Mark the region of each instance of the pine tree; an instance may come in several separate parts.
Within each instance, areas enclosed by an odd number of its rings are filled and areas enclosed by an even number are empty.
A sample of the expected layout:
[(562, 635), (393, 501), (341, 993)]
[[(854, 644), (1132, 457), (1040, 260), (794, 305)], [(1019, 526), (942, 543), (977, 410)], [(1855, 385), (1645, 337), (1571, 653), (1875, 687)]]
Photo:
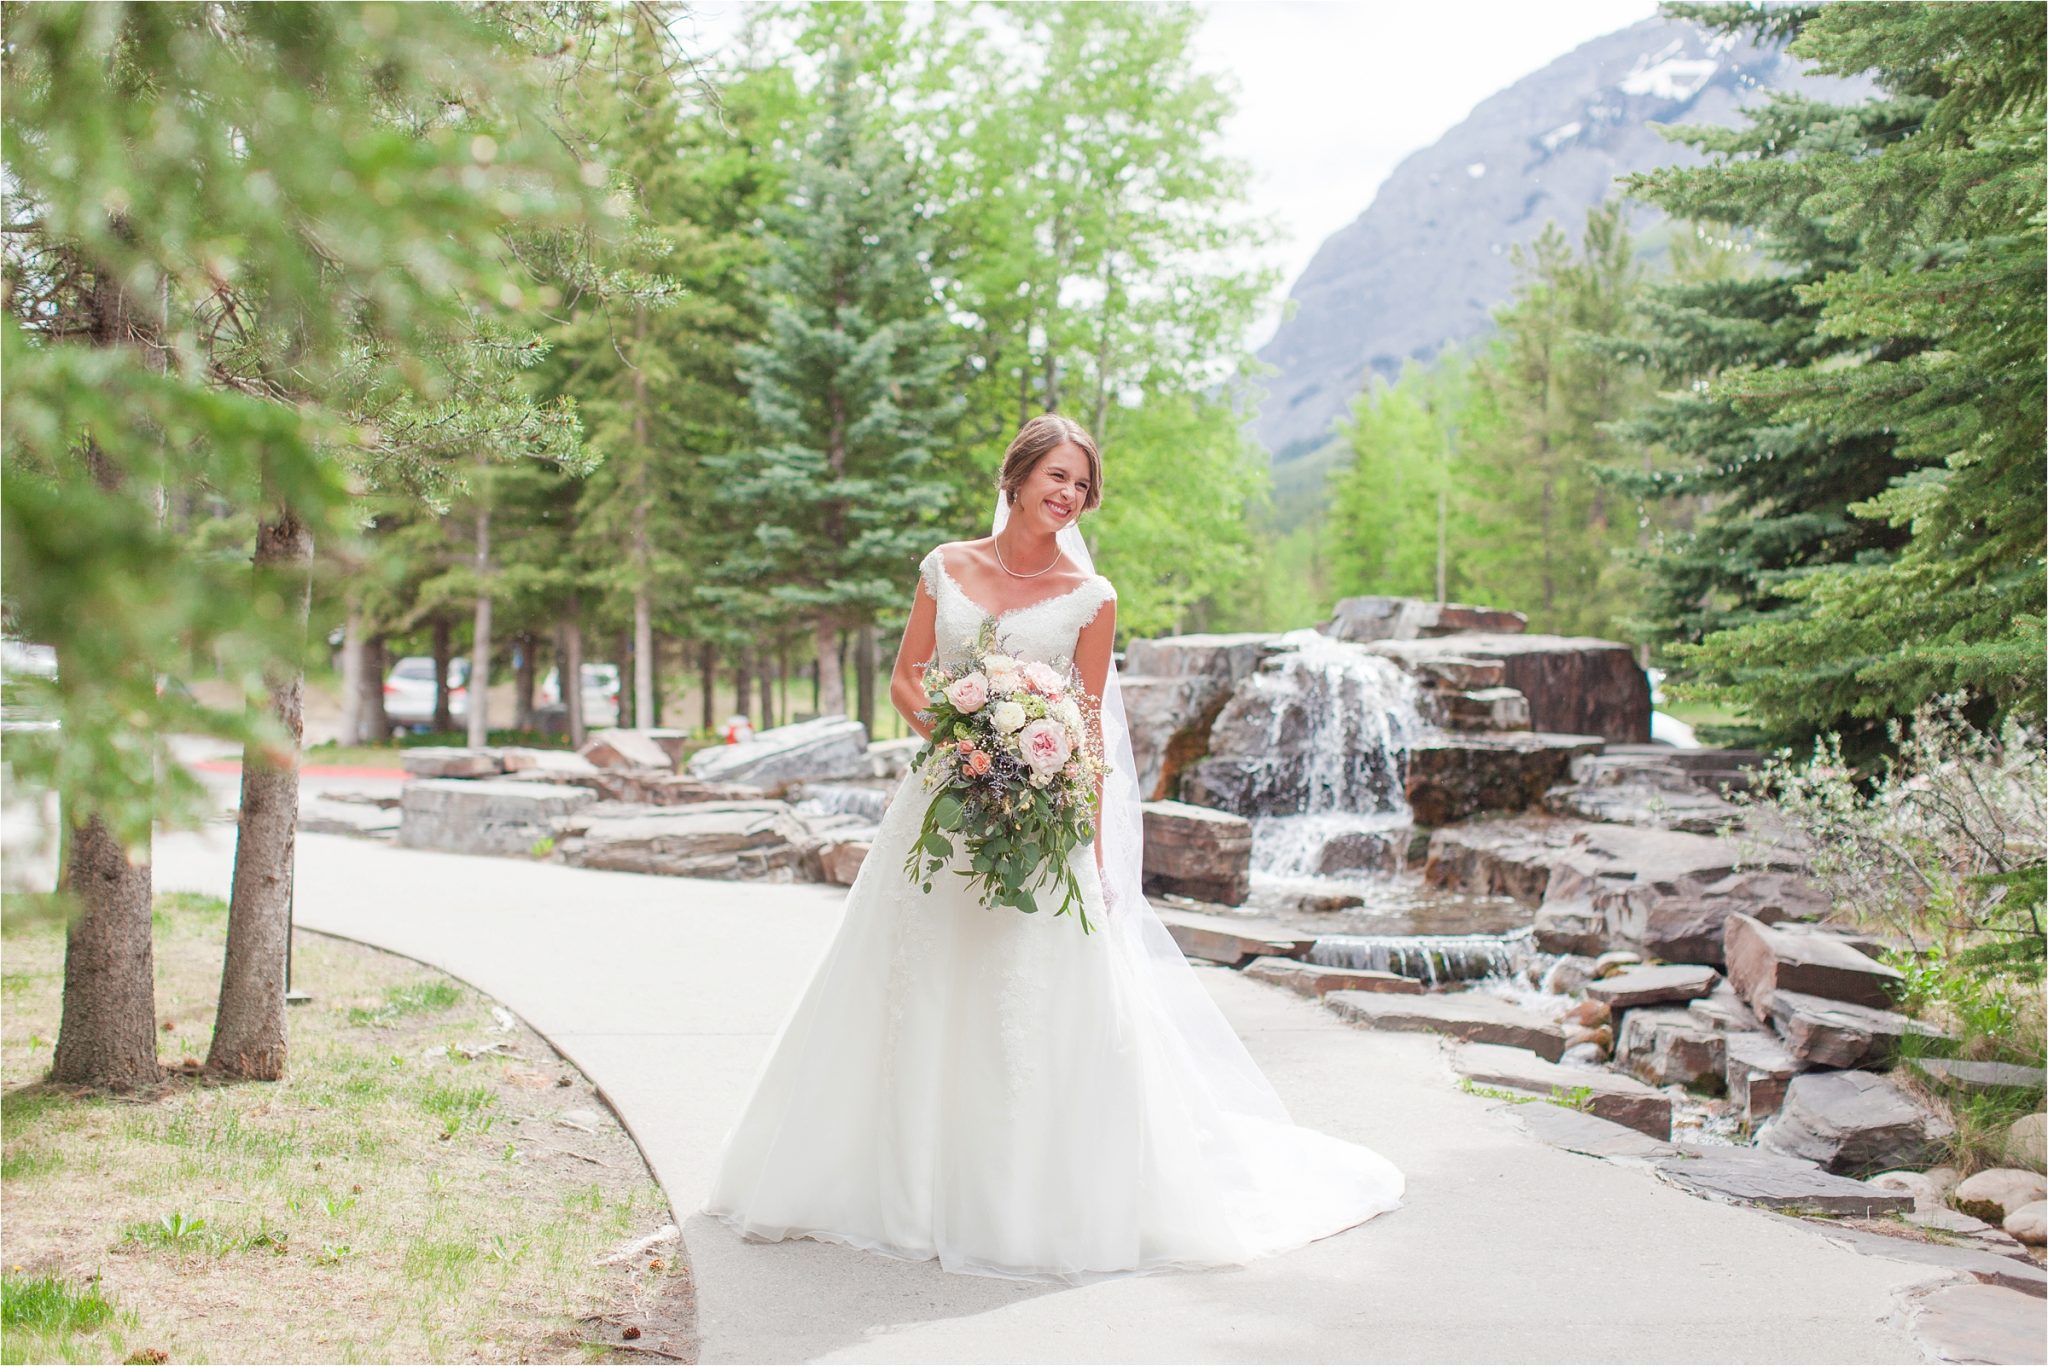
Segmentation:
[(842, 46), (827, 65), (815, 123), (790, 174), (788, 201), (771, 214), (772, 246), (760, 280), (769, 299), (765, 339), (740, 348), (754, 416), (765, 440), (758, 449), (717, 461), (726, 501), (755, 522), (752, 540), (735, 548), (716, 576), (724, 583), (745, 585), (811, 623), (821, 680), (820, 709), (826, 714), (846, 712), (838, 634), (871, 624), (901, 597), (907, 570), (930, 541), (933, 523), (952, 501), (953, 485), (934, 474), (963, 403), (951, 390), (959, 355), (928, 273), (931, 232), (906, 153), (877, 120), (854, 55)]
[(1699, 462), (1662, 489), (1718, 504), (1660, 567), (1659, 613), (1696, 694), (1744, 704), (1775, 739), (1839, 730), (1854, 748), (1879, 743), (1884, 722), (1951, 688), (1974, 691), (1980, 721), (2015, 707), (2039, 717), (2042, 706), (2043, 41), (2037, 5), (1830, 5), (1773, 13), (1728, 6), (1667, 6), (1668, 11), (1731, 31), (1768, 25), (1794, 35), (1790, 51), (1837, 75), (1871, 71), (1883, 93), (1852, 109), (1778, 95), (1741, 130), (1674, 130), (1724, 161), (1632, 178), (1632, 188), (1680, 216), (1752, 229), (1781, 273), (1664, 291), (1658, 301), (1657, 363), (1696, 387), (1637, 428)]

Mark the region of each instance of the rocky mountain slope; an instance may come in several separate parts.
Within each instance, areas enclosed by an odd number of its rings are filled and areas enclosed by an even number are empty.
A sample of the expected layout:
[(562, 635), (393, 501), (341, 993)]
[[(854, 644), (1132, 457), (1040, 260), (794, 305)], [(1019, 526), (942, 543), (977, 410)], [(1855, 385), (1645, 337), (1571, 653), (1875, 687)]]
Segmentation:
[[(1654, 166), (1701, 160), (1691, 148), (1660, 137), (1654, 124), (1737, 124), (1743, 107), (1778, 89), (1834, 100), (1861, 98), (1870, 86), (1803, 74), (1797, 58), (1712, 33), (1688, 22), (1652, 18), (1583, 45), (1483, 102), (1439, 141), (1408, 156), (1384, 182), (1363, 215), (1325, 242), (1290, 293), (1298, 309), (1258, 355), (1277, 369), (1252, 430), (1274, 456), (1277, 472), (1324, 443), (1371, 371), (1393, 381), (1406, 357), (1428, 360), (1446, 343), (1478, 337), (1492, 328), (1491, 311), (1507, 298), (1513, 283), (1509, 245), (1533, 239), (1550, 219), (1576, 240), (1588, 209), (1614, 191), (1615, 177)], [(1639, 234), (1663, 218), (1652, 206), (1638, 205), (1629, 221)]]

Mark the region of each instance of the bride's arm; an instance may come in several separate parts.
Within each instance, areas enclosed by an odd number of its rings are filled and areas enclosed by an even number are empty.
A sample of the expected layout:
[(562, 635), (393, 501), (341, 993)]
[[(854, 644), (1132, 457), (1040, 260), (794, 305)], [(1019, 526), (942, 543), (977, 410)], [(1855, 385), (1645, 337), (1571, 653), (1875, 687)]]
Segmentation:
[(924, 664), (932, 659), (935, 649), (935, 602), (924, 579), (921, 575), (893, 671), (890, 692), (891, 702), (916, 733), (929, 741), (930, 725), (915, 714), (928, 704), (922, 681)]
[[(1090, 710), (1097, 720), (1099, 738), (1099, 719), (1103, 693), (1112, 659), (1115, 633), (1116, 601), (1112, 598), (1104, 603), (1080, 634), (1075, 647), (1075, 664), (1085, 690), (1093, 704)], [(1094, 848), (1098, 869), (1102, 866), (1102, 824), (1100, 817), (1103, 783), (1098, 779), (1095, 793), (1097, 814)]]

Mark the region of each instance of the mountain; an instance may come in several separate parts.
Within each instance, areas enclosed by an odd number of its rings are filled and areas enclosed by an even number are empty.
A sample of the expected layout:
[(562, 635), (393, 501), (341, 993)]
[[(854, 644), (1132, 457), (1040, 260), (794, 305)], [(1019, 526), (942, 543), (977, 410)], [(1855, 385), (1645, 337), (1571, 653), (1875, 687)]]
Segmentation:
[[(1301, 484), (1309, 472), (1285, 469), (1325, 445), (1370, 371), (1394, 381), (1405, 359), (1429, 360), (1445, 343), (1478, 337), (1493, 328), (1491, 310), (1508, 299), (1513, 282), (1509, 245), (1532, 240), (1550, 219), (1576, 242), (1588, 209), (1615, 192), (1615, 177), (1661, 165), (1698, 163), (1696, 151), (1659, 136), (1655, 123), (1737, 125), (1742, 108), (1776, 89), (1837, 101), (1859, 100), (1875, 89), (1866, 82), (1806, 75), (1798, 59), (1681, 21), (1654, 17), (1587, 43), (1485, 100), (1435, 144), (1407, 156), (1386, 179), (1361, 217), (1325, 241), (1289, 294), (1299, 306), (1258, 355), (1277, 369), (1251, 430), (1274, 456), (1276, 484)], [(1663, 218), (1660, 210), (1638, 203), (1629, 219), (1638, 234)]]

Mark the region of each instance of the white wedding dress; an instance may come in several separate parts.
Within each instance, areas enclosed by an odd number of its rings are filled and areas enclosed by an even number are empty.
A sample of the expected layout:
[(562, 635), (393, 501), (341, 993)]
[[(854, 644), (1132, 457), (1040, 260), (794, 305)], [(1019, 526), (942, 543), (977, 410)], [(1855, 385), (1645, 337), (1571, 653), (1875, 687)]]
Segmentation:
[[(1295, 1125), (1149, 907), (1108, 903), (1088, 845), (1072, 854), (1096, 932), (1085, 936), (1076, 917), (983, 908), (951, 872), (934, 876), (927, 895), (902, 870), (930, 797), (913, 772), (894, 795), (852, 888), (836, 936), (780, 1032), (722, 1151), (706, 1211), (752, 1239), (817, 1238), (906, 1259), (936, 1259), (949, 1271), (1074, 1283), (1163, 1269), (1225, 1266), (1301, 1245), (1399, 1206), (1403, 1175), (1376, 1152)], [(1093, 575), (1079, 587), (996, 617), (1003, 648), (1019, 657), (1064, 664), (1084, 627), (1115, 593), (1108, 579)], [(920, 566), (935, 601), (938, 658), (958, 659), (987, 615), (953, 579), (936, 549)]]

